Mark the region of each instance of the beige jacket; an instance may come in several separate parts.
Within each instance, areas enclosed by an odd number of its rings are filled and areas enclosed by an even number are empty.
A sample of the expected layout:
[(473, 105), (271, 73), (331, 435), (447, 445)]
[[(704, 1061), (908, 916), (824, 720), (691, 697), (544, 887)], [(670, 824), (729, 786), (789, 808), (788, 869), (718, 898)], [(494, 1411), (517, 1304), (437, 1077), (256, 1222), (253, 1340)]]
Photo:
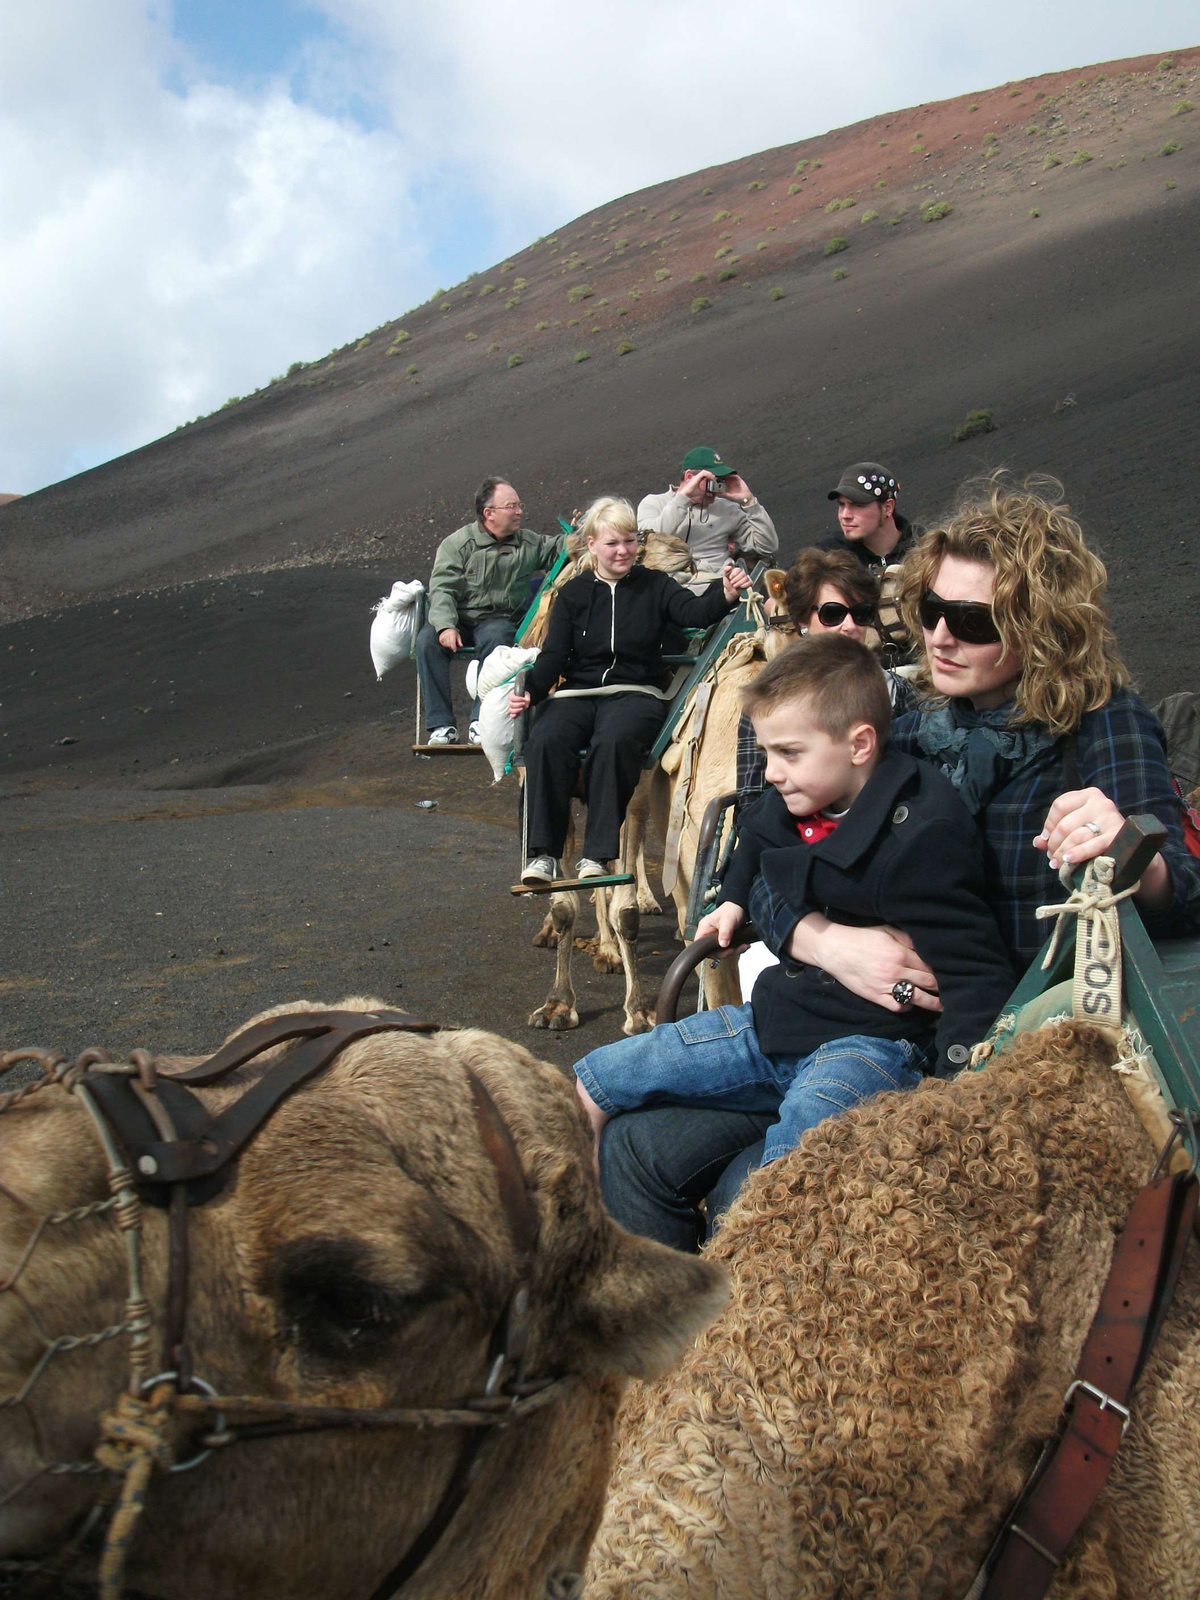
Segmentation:
[(731, 499), (717, 497), (708, 507), (700, 508), (685, 494), (676, 489), (664, 493), (648, 495), (639, 503), (637, 515), (639, 529), (674, 535), (689, 544), (698, 572), (719, 573), (732, 553), (755, 557), (769, 557), (778, 550), (779, 540), (772, 519), (757, 500), (745, 508)]

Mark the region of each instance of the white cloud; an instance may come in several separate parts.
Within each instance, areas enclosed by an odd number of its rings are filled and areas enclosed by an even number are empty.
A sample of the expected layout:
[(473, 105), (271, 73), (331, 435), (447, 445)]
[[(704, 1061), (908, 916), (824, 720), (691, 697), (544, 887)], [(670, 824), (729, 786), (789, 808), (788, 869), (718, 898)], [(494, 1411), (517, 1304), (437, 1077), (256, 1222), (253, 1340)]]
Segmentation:
[(26, 490), (132, 447), (405, 310), (431, 292), (436, 261), (448, 284), (587, 209), (663, 179), (903, 107), (1041, 72), (1187, 44), (1194, 23), (1193, 0), (1161, 0), (1151, 13), (1109, 0), (1047, 7), (1042, 0), (1011, 0), (1003, 13), (964, 10), (960, 0), (929, 0), (918, 12), (878, 0), (739, 0), (608, 0), (593, 9), (540, 0), (504, 10), (489, 0), (319, 0), (333, 35), (298, 42), (296, 78), (249, 90), (205, 81), (170, 36), (168, 0), (46, 0), (0, 10), (0, 216), (0, 337), (3, 341), (0, 490)]
[[(2, 45), (0, 213), (7, 219), (0, 274), (5, 359), (0, 431), (6, 441), (0, 488), (23, 491), (136, 445), (259, 384), (296, 359), (314, 356), (405, 309), (429, 280), (428, 241), (410, 194), (413, 174), (396, 133), (364, 129), (296, 102), (281, 84), (253, 96), (206, 83), (167, 87), (176, 62), (170, 40), (135, 0), (56, 0), (37, 11), (10, 12)], [(47, 39), (71, 40), (71, 49), (48, 50)]]
[(324, 12), (359, 41), (360, 86), (369, 81), (416, 159), (468, 173), (496, 199), (502, 225), (506, 208), (539, 212), (546, 227), (651, 183), (917, 103), (985, 88), (1019, 77), (1188, 43), (1195, 28), (1195, 4), (1163, 0), (1151, 17), (1111, 0), (1047, 7), (1042, 0), (1010, 0), (1001, 19), (988, 7), (971, 16), (959, 0), (930, 0), (917, 11), (885, 0), (844, 0), (837, 7), (811, 0), (714, 0), (607, 0), (593, 8), (539, 0), (501, 9), (491, 0), (447, 0), (420, 8), (394, 0), (321, 0)]

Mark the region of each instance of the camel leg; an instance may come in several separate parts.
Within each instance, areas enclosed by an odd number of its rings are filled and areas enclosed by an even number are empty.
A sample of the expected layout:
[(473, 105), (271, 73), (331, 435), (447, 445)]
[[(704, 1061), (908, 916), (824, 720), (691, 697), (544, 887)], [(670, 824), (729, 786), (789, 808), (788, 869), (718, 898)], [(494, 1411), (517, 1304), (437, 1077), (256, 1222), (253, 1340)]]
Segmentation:
[[(532, 941), (533, 946), (537, 948), (555, 948), (558, 940), (558, 927), (552, 909), (547, 911), (542, 924)], [(573, 816), (572, 815), (564, 848), (564, 859), (570, 858), (574, 851), (575, 829)]]
[(592, 955), (594, 969), (601, 973), (614, 973), (623, 969), (623, 961), (611, 915), (612, 897), (617, 891), (606, 889), (596, 889), (592, 896), (597, 918), (597, 933), (595, 939), (587, 941), (577, 940), (577, 946), (588, 951)]
[(729, 957), (713, 965), (705, 963), (701, 975), (707, 1009), (714, 1009), (724, 1004), (740, 1006), (742, 999), (737, 960), (733, 957)]
[(632, 861), (636, 882), (638, 910), (644, 914), (660, 914), (662, 909), (651, 888), (645, 862), (644, 844), (651, 811), (651, 789), (655, 772), (647, 771), (642, 775), (627, 812), (623, 833), (624, 857), (625, 862)]
[(628, 1035), (646, 1032), (654, 1027), (654, 1012), (643, 993), (637, 955), (637, 941), (640, 925), (640, 918), (635, 887), (631, 885), (621, 885), (612, 890), (611, 913), (625, 976), (624, 1014), (623, 1032)]
[(574, 947), (573, 933), (579, 910), (579, 896), (575, 891), (553, 894), (550, 904), (550, 917), (557, 939), (557, 958), (554, 982), (545, 1003), (529, 1015), (529, 1026), (554, 1031), (564, 1031), (578, 1027), (579, 1021), (571, 975), (571, 963)]

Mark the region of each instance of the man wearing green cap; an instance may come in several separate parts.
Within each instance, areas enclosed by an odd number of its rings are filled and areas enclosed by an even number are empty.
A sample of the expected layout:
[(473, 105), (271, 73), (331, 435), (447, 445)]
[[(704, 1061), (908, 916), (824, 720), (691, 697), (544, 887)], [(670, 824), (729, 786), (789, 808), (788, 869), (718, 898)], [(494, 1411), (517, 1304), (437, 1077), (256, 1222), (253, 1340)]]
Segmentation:
[(648, 495), (638, 504), (638, 529), (673, 535), (685, 541), (691, 550), (698, 574), (688, 586), (696, 590), (717, 579), (730, 556), (769, 557), (777, 551), (779, 542), (772, 520), (738, 472), (711, 447), (696, 447), (683, 456), (681, 482), (664, 493)]

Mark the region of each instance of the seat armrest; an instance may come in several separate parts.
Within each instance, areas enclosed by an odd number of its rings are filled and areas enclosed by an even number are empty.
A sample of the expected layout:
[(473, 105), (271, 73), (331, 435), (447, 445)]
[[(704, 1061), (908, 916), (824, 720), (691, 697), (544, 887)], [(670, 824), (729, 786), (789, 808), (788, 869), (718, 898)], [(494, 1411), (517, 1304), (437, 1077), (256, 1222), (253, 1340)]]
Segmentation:
[[(656, 1002), (656, 1023), (673, 1022), (677, 1020), (677, 1008), (684, 984), (693, 971), (705, 960), (714, 957), (720, 949), (717, 934), (710, 933), (692, 942), (674, 959), (663, 978)], [(758, 937), (751, 922), (744, 921), (735, 932), (730, 948), (752, 942)]]

